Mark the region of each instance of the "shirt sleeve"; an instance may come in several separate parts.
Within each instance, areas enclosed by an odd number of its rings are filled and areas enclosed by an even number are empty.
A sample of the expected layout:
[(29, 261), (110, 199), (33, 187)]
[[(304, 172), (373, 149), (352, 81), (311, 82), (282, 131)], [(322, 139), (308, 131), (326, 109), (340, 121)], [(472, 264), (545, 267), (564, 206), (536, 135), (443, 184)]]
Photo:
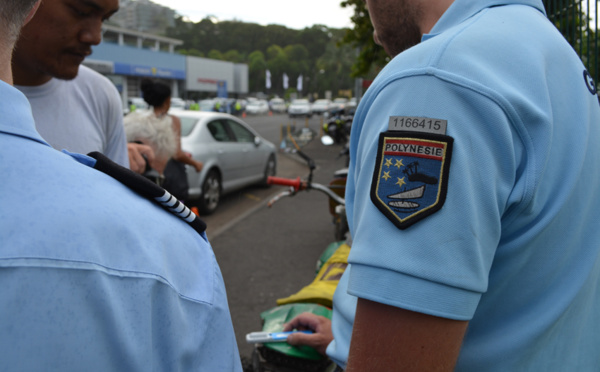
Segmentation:
[[(382, 303), (432, 315), (463, 320), (471, 319), (482, 293), (486, 292), (488, 275), (501, 234), (501, 220), (512, 204), (522, 199), (524, 190), (519, 190), (519, 172), (524, 150), (518, 135), (511, 124), (510, 114), (491, 92), (428, 75), (421, 75), (398, 79), (375, 88), (365, 98), (362, 113), (353, 126), (353, 136), (349, 186), (347, 192), (348, 214), (354, 243), (349, 259), (351, 267), (348, 293), (353, 295)], [(441, 209), (405, 229), (400, 229), (374, 205), (370, 197), (372, 185), (382, 174), (375, 174), (379, 134), (388, 130), (389, 119), (393, 116), (432, 118), (447, 120), (447, 135), (454, 139), (449, 169), (446, 199)]]

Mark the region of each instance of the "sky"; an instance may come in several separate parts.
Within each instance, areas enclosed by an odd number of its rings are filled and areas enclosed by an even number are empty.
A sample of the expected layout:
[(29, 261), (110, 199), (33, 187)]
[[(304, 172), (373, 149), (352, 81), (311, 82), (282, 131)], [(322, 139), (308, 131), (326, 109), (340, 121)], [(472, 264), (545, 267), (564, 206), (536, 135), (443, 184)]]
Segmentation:
[(221, 21), (237, 20), (249, 23), (257, 23), (262, 25), (275, 24), (282, 25), (292, 29), (301, 29), (318, 24), (322, 24), (331, 28), (353, 27), (350, 18), (353, 12), (352, 8), (344, 8), (340, 7), (341, 0), (304, 0), (300, 1), (280, 0), (220, 0), (204, 1), (182, 0), (151, 0), (154, 2), (173, 9), (179, 14), (186, 16), (192, 21), (196, 22), (208, 16), (214, 16)]

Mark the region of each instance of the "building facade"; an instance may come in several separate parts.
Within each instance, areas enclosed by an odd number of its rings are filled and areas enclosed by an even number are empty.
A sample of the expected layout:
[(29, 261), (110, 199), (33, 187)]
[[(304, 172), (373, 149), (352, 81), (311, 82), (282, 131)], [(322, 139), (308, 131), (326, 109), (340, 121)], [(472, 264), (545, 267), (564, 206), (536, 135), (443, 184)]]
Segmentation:
[(237, 64), (230, 62), (180, 55), (175, 52), (175, 48), (183, 43), (182, 41), (174, 39), (108, 25), (103, 25), (103, 41), (93, 48), (93, 54), (84, 60), (84, 64), (108, 77), (115, 85), (121, 94), (123, 105), (127, 108), (129, 98), (141, 96), (140, 87), (142, 79), (149, 78), (160, 80), (170, 85), (173, 93), (173, 97), (186, 98), (200, 94), (225, 97), (230, 96), (245, 96), (248, 92), (248, 66), (244, 64)]

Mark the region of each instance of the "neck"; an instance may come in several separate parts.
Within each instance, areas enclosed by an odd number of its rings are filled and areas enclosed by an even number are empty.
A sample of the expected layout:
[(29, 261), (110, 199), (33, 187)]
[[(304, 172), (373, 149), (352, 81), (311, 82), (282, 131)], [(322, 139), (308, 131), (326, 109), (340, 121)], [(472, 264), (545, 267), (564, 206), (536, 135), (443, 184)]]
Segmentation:
[(3, 56), (1, 58), (0, 56), (0, 61), (4, 61), (0, 63), (0, 80), (1, 80), (11, 85), (13, 85), (13, 80), (10, 61), (10, 57), (9, 55), (8, 59)]
[(13, 65), (12, 74), (14, 81), (15, 85), (28, 86), (39, 86), (44, 84), (52, 79), (52, 76), (43, 73), (39, 73), (32, 69), (28, 69), (23, 66), (20, 62), (16, 61), (13, 56)]
[(154, 107), (154, 112), (157, 117), (161, 117), (167, 114), (169, 110), (169, 104), (168, 106), (165, 102), (164, 104), (157, 106)]
[(421, 1), (423, 18), (420, 25), (421, 34), (428, 34), (442, 16), (446, 11), (452, 4), (455, 0), (445, 0), (431, 1)]
[(160, 107), (155, 107), (154, 110), (155, 115), (160, 118), (161, 117), (165, 116), (167, 114), (168, 110), (166, 110)]
[[(1, 40), (0, 38), (0, 80), (1, 80), (11, 85), (13, 84), (12, 68), (11, 65), (12, 51), (14, 47), (14, 43), (10, 43), (7, 39)], [(6, 30), (2, 32), (7, 32)]]

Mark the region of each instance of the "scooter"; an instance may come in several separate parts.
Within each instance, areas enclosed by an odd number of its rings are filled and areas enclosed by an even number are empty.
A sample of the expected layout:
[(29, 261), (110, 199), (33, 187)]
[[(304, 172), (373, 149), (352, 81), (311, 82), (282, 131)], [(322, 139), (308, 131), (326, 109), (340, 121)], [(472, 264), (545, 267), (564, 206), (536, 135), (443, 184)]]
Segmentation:
[[(262, 329), (260, 333), (251, 334), (247, 335), (247, 341), (255, 344), (252, 356), (252, 367), (245, 372), (326, 372), (335, 370), (335, 363), (318, 353), (313, 349), (307, 346), (291, 346), (285, 342), (286, 335), (280, 335), (284, 325), (296, 316), (304, 312), (309, 312), (331, 318), (333, 294), (341, 276), (347, 265), (347, 259), (350, 249), (345, 240), (338, 240), (328, 245), (317, 261), (314, 280), (309, 284), (290, 296), (277, 300), (277, 306), (265, 311), (260, 314), (262, 321)], [(269, 177), (267, 183), (274, 185), (288, 186), (288, 190), (279, 193), (268, 202), (269, 208), (281, 198), (294, 196), (303, 191), (316, 190), (328, 196), (329, 200), (336, 204), (331, 214), (344, 215), (344, 219), (339, 222), (345, 221), (345, 204), (342, 187), (332, 189), (332, 186), (340, 186), (339, 182), (329, 186), (312, 182), (312, 173), (316, 167), (314, 161), (298, 149), (296, 153), (306, 161), (310, 170), (308, 177), (304, 180), (299, 177), (295, 179), (290, 179), (275, 177)]]

